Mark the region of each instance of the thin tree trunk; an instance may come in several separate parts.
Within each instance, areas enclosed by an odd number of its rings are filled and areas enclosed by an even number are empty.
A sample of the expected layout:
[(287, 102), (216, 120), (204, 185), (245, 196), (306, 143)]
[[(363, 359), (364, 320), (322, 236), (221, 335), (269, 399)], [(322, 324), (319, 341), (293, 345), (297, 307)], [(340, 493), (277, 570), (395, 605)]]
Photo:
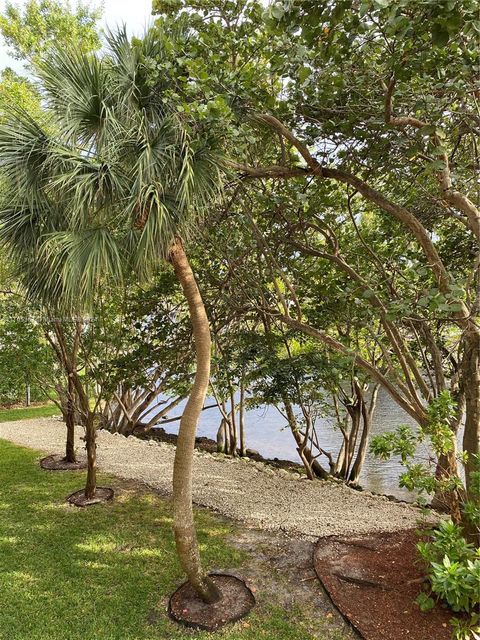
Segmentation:
[(66, 451), (65, 460), (70, 463), (75, 463), (76, 461), (74, 441), (75, 431), (75, 415), (74, 392), (74, 386), (72, 377), (69, 373), (68, 378), (68, 391), (66, 403), (66, 410), (65, 417), (67, 433), (66, 446)]
[(363, 401), (361, 397), (358, 396), (358, 388), (356, 391), (356, 400), (354, 406), (349, 408), (348, 409), (352, 419), (352, 426), (348, 443), (346, 459), (345, 475), (344, 476), (345, 480), (347, 480), (349, 476), (353, 458), (355, 451), (360, 425), (362, 418), (362, 405)]
[(90, 499), (94, 497), (96, 490), (96, 430), (94, 422), (94, 415), (90, 410), (87, 416), (85, 430), (85, 435), (87, 455), (87, 460), (88, 464), (87, 469), (87, 477), (85, 489), (85, 498)]
[(233, 457), (237, 457), (237, 429), (236, 418), (235, 403), (234, 392), (232, 387), (230, 387), (230, 404), (231, 408), (230, 417), (231, 439), (231, 446), (230, 453)]
[[(470, 330), (464, 337), (464, 350), (461, 368), (462, 382), (461, 386), (465, 397), (465, 428), (463, 442), (463, 449), (468, 455), (467, 462), (465, 467), (467, 496), (468, 500), (479, 501), (478, 495), (479, 487), (473, 484), (478, 482), (473, 474), (476, 469), (474, 456), (480, 456), (480, 330)], [(470, 521), (464, 519), (463, 525), (468, 537), (478, 545), (480, 537), (479, 528), (474, 526)]]
[(222, 401), (223, 419), (222, 419), (224, 434), (224, 453), (228, 455), (230, 454), (230, 438), (231, 434), (230, 429), (229, 417), (227, 413), (226, 405), (224, 401)]
[(474, 469), (472, 455), (480, 455), (480, 332), (472, 331), (464, 336), (464, 352), (462, 362), (462, 388), (465, 395), (465, 427), (463, 443), (463, 448), (469, 455), (469, 460), (467, 463), (467, 491), (469, 490), (471, 481), (469, 475)]
[[(465, 395), (460, 391), (455, 397), (457, 404), (456, 416), (455, 420), (451, 426), (452, 432), (452, 450), (447, 453), (441, 453), (437, 461), (435, 476), (437, 480), (447, 479), (453, 477), (459, 476), (458, 464), (457, 459), (458, 453), (457, 448), (457, 434), (464, 414), (465, 404)], [(465, 496), (463, 490), (443, 491), (438, 490), (432, 500), (432, 507), (443, 512), (449, 513), (456, 524), (462, 524), (461, 504)]]
[(297, 444), (297, 450), (307, 473), (308, 477), (312, 480), (314, 476), (324, 479), (328, 478), (329, 474), (314, 457), (309, 447), (304, 446), (303, 438), (299, 430), (292, 405), (288, 400), (284, 398), (283, 402), (287, 416), (288, 422), (293, 436)]
[(169, 258), (188, 303), (195, 344), (196, 362), (196, 371), (193, 385), (180, 422), (173, 471), (173, 492), (174, 532), (177, 551), (182, 567), (186, 574), (191, 585), (202, 599), (207, 603), (214, 603), (221, 598), (220, 592), (202, 568), (193, 515), (192, 496), (192, 468), (197, 424), (203, 407), (209, 383), (211, 355), (211, 340), (209, 324), (202, 298), (180, 239), (176, 239), (170, 250)]
[(246, 454), (246, 448), (245, 425), (245, 389), (244, 374), (242, 371), (242, 375), (240, 385), (239, 412), (239, 426), (240, 448), (240, 455), (245, 458)]
[(84, 492), (87, 499), (94, 498), (96, 490), (96, 451), (97, 447), (96, 442), (96, 435), (95, 416), (94, 412), (90, 410), (90, 400), (83, 386), (82, 381), (77, 371), (73, 371), (72, 378), (75, 390), (76, 398), (78, 401), (83, 425), (85, 429), (85, 440), (87, 455), (87, 478)]
[(225, 453), (225, 419), (222, 417), (219, 428), (217, 432), (217, 452), (221, 453)]
[(362, 392), (362, 415), (363, 425), (361, 437), (357, 454), (349, 476), (349, 481), (354, 484), (357, 484), (366, 458), (367, 450), (373, 415), (375, 408), (379, 385), (376, 385), (373, 390), (372, 394), (372, 398), (369, 408), (367, 406)]

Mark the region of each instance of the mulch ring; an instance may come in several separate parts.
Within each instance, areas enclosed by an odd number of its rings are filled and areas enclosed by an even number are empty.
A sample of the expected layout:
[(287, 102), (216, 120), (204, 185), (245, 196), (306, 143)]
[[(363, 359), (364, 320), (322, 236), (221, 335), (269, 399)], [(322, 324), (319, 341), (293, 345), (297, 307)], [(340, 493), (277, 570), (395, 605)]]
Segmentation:
[(106, 487), (96, 487), (95, 493), (92, 498), (86, 498), (84, 489), (78, 491), (67, 497), (67, 502), (78, 507), (86, 507), (113, 500), (114, 494), (114, 490)]
[(61, 455), (51, 455), (44, 458), (40, 460), (40, 464), (41, 468), (48, 470), (55, 471), (59, 471), (82, 470), (87, 468), (87, 460), (78, 460), (75, 462), (68, 462), (65, 457)]
[(221, 593), (221, 599), (213, 604), (208, 604), (202, 601), (188, 582), (184, 583), (170, 598), (168, 612), (172, 619), (186, 626), (200, 630), (213, 631), (242, 618), (248, 614), (255, 604), (255, 597), (244, 581), (232, 575), (224, 574), (209, 574), (211, 578)]
[(314, 548), (313, 559), (315, 570), (335, 605), (365, 640), (451, 640), (452, 630), (449, 621), (454, 615), (452, 611), (437, 604), (433, 610), (423, 613), (414, 601), (423, 588), (425, 572), (415, 547), (419, 539), (414, 529), (389, 533), (378, 533), (355, 537), (340, 537), (334, 536), (320, 539)]

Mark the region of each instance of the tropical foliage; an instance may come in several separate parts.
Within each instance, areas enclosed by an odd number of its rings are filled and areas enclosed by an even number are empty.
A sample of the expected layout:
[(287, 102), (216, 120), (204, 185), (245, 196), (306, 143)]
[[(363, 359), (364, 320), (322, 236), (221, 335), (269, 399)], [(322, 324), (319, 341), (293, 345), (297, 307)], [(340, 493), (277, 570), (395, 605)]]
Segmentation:
[[(186, 539), (195, 540), (191, 508), (191, 460), (196, 424), (208, 390), (219, 411), (218, 448), (232, 456), (247, 454), (246, 409), (267, 405), (276, 407), (309, 477), (359, 484), (366, 457), (399, 458), (405, 469), (399, 484), (451, 516), (419, 550), (430, 565), (432, 592), (458, 610), (473, 610), (479, 603), (472, 594), (478, 574), (480, 417), (480, 262), (479, 159), (478, 8), (475, 0), (369, 0), (353, 1), (153, 0), (154, 25), (140, 38), (128, 38), (125, 29), (107, 35), (100, 51), (99, 13), (80, 4), (73, 10), (54, 0), (29, 1), (23, 11), (8, 3), (0, 28), (13, 53), (30, 67), (28, 80), (5, 70), (0, 88), (0, 233), (14, 293), (43, 313), (43, 322), (17, 325), (7, 296), (0, 331), (0, 368), (11, 373), (0, 396), (18, 398), (23, 385), (33, 386), (55, 354), (55, 389), (68, 424), (75, 409), (86, 426), (93, 465), (96, 427), (128, 434), (148, 431), (194, 389), (181, 421), (175, 475), (175, 511), (178, 548), (189, 579), (207, 602), (217, 598), (202, 571), (195, 542), (189, 565)], [(410, 420), (383, 436), (371, 437), (378, 393), (387, 393)], [(326, 428), (340, 433), (337, 451), (324, 446)], [(429, 455), (421, 460), (417, 450), (426, 444)], [(74, 315), (73, 324), (57, 320)]]

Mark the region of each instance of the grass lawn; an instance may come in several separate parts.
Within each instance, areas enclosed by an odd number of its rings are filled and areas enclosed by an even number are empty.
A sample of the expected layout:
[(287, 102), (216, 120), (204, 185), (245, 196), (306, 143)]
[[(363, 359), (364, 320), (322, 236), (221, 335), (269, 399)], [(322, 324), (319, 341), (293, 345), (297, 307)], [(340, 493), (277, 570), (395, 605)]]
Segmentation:
[[(184, 629), (168, 620), (165, 610), (167, 598), (181, 582), (182, 576), (176, 557), (171, 528), (171, 510), (169, 501), (115, 478), (99, 477), (99, 484), (114, 486), (119, 495), (113, 503), (83, 510), (65, 505), (64, 499), (71, 492), (82, 487), (84, 472), (44, 472), (38, 466), (39, 453), (0, 440), (0, 640), (123, 640), (209, 638), (213, 637), (225, 640), (308, 640), (312, 638), (300, 621), (299, 613), (263, 605), (246, 619), (213, 635)], [(232, 568), (242, 566), (241, 554), (225, 543), (225, 536), (231, 532), (228, 524), (202, 511), (197, 513), (199, 538), (206, 567)]]
[(54, 403), (42, 405), (22, 408), (0, 409), (0, 422), (7, 422), (32, 418), (50, 417), (51, 416), (60, 415), (60, 410)]

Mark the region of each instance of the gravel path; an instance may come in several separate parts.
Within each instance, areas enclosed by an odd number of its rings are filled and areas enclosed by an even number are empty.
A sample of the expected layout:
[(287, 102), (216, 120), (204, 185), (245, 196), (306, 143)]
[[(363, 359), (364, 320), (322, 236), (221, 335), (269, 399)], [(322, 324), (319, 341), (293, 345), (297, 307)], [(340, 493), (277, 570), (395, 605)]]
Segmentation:
[[(280, 530), (287, 533), (314, 537), (354, 533), (359, 534), (374, 531), (389, 531), (414, 527), (421, 516), (420, 511), (412, 506), (393, 502), (366, 492), (358, 492), (340, 484), (308, 480), (284, 470), (275, 470), (261, 463), (239, 459), (231, 459), (196, 451), (195, 456), (193, 497), (195, 504), (209, 508), (233, 519), (267, 530)], [(172, 445), (124, 437), (104, 431), (98, 431), (98, 465), (101, 470), (124, 478), (140, 480), (164, 494), (170, 494), (173, 463), (175, 449)], [(50, 453), (64, 452), (65, 426), (57, 417), (0, 423), (0, 438)], [(84, 429), (78, 428), (76, 432), (78, 451), (84, 446), (79, 439)]]

